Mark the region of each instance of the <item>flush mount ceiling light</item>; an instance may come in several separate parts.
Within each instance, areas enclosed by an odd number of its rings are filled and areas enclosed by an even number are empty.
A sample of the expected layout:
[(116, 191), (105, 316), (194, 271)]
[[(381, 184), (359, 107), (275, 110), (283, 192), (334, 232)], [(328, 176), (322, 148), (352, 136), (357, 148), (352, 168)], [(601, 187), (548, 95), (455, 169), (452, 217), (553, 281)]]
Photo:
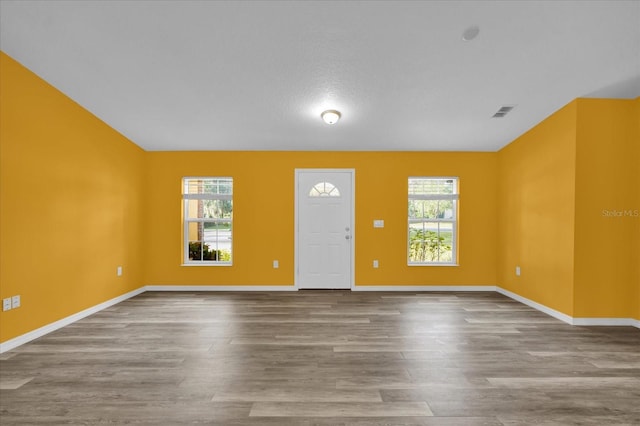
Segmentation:
[(321, 116), (325, 123), (330, 124), (334, 124), (340, 119), (341, 115), (340, 111), (334, 110), (327, 110), (323, 112), (322, 111)]
[(478, 36), (480, 30), (478, 26), (471, 26), (464, 31), (462, 38), (465, 41), (470, 41), (474, 39)]

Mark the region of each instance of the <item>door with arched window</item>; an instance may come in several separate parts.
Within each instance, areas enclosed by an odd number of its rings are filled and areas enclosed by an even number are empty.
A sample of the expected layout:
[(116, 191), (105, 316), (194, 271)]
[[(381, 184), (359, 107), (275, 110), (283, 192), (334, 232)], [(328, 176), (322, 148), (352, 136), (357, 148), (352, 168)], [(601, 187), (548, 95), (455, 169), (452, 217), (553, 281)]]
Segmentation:
[(355, 170), (349, 169), (297, 169), (296, 174), (296, 286), (300, 289), (351, 289), (353, 281), (353, 251), (354, 237), (353, 220), (353, 183)]

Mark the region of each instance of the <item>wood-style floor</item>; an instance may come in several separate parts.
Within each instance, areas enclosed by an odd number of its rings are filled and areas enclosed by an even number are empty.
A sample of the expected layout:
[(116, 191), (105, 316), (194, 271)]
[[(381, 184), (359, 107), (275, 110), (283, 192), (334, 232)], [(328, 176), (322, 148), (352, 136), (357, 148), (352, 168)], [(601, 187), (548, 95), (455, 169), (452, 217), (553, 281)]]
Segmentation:
[(258, 425), (640, 425), (640, 330), (632, 327), (573, 327), (496, 293), (377, 293), (338, 291), (305, 291), (284, 293), (144, 293), (0, 356), (0, 424), (125, 424), (174, 425), (183, 424)]

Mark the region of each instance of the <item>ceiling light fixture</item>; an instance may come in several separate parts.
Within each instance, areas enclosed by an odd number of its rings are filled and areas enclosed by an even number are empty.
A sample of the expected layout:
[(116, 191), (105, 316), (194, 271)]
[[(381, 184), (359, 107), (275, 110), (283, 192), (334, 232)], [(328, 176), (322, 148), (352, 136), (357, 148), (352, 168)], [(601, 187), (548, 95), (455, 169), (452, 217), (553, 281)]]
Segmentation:
[(335, 110), (327, 110), (323, 112), (322, 111), (321, 116), (325, 123), (330, 124), (335, 124), (341, 118), (341, 114), (339, 111)]
[(462, 38), (465, 41), (470, 41), (474, 39), (478, 36), (480, 30), (478, 26), (471, 26), (464, 31)]

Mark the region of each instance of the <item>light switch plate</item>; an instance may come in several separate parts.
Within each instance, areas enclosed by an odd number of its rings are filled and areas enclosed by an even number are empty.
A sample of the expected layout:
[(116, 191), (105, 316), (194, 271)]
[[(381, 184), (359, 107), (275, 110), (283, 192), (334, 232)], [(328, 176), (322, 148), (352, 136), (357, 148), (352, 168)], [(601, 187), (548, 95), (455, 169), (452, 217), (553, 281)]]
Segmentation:
[(21, 299), (20, 295), (16, 295), (11, 298), (11, 307), (12, 309), (19, 308), (21, 305)]
[(11, 306), (12, 302), (10, 297), (8, 298), (3, 299), (3, 311), (7, 311), (11, 309)]
[(378, 219), (373, 221), (373, 227), (376, 228), (384, 228), (384, 220), (380, 220)]

